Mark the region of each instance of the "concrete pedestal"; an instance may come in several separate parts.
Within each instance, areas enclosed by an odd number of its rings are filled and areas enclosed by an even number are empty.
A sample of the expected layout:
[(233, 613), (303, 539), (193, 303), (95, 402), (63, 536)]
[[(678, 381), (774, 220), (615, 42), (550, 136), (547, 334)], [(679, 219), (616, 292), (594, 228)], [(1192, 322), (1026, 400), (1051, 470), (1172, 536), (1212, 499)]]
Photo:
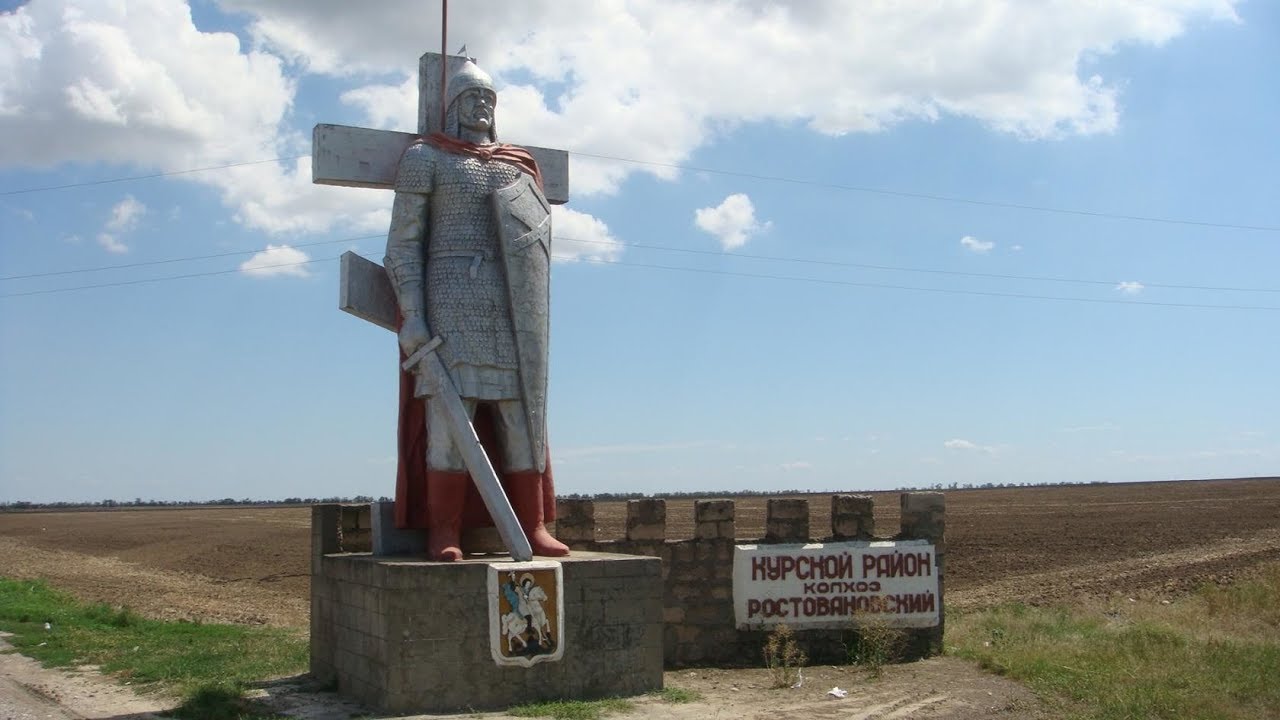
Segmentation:
[(498, 666), (491, 655), (487, 579), (489, 562), (510, 560), (500, 555), (445, 564), (362, 553), (325, 553), (322, 542), (314, 549), (311, 591), (311, 670), (317, 679), (381, 712), (403, 713), (493, 709), (540, 700), (596, 698), (639, 694), (663, 687), (663, 585), (659, 558), (576, 551), (563, 560), (564, 653), (561, 660), (524, 667)]

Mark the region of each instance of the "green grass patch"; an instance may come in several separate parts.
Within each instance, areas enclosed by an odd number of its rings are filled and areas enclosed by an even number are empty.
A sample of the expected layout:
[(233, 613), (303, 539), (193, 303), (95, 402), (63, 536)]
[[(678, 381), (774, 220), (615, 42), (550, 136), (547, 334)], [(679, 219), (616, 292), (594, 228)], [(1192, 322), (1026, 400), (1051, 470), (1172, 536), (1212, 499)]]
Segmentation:
[(694, 691), (676, 687), (665, 687), (656, 693), (664, 702), (675, 704), (684, 704), (699, 701), (702, 697), (700, 693)]
[(1227, 588), (1212, 587), (1166, 605), (1151, 601), (1132, 603), (1126, 599), (1096, 606), (1048, 609), (1011, 605), (983, 611), (949, 613), (947, 629), (948, 652), (976, 660), (986, 668), (1024, 682), (1069, 717), (1093, 720), (1203, 718), (1207, 720), (1239, 720), (1280, 716), (1280, 566), (1252, 579)]
[(308, 661), (307, 638), (292, 630), (179, 621), (171, 622), (146, 619), (126, 608), (83, 604), (39, 581), (0, 579), (0, 629), (14, 634), (8, 641), (20, 652), (50, 667), (97, 665), (102, 671), (142, 689), (170, 693), (183, 699), (183, 704), (173, 713), (178, 717), (199, 720), (228, 720), (257, 717), (251, 706), (240, 699), (243, 689), (252, 681), (304, 672)]
[(602, 700), (586, 701), (565, 700), (526, 704), (509, 709), (508, 714), (519, 717), (548, 717), (557, 720), (596, 720), (612, 713), (625, 713), (634, 709), (634, 703), (624, 699), (615, 698)]

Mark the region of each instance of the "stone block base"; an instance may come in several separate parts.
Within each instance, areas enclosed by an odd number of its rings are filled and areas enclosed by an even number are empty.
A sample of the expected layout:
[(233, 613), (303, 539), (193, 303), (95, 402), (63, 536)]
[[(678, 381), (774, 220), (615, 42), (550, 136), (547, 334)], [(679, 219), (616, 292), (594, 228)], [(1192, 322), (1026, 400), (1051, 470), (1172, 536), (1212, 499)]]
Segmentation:
[(322, 555), (314, 565), (311, 586), (311, 670), (317, 679), (377, 710), (396, 714), (495, 709), (529, 702), (558, 699), (588, 699), (639, 694), (663, 687), (663, 580), (659, 558), (577, 551), (563, 559), (564, 651), (562, 660), (525, 667), (499, 666), (491, 655), (487, 579), (488, 563), (509, 560), (502, 556), (441, 563), (360, 553)]

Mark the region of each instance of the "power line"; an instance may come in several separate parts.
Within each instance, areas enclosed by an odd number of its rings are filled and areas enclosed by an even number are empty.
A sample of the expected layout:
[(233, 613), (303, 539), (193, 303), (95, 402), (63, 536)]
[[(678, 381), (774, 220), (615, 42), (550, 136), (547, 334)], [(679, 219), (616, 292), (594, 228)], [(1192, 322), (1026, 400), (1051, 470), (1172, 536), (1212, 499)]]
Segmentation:
[(260, 160), (237, 162), (227, 164), (133, 176), (128, 176), (50, 186), (27, 188), (0, 192), (0, 196), (6, 196), (67, 189), (167, 177), (216, 170), (260, 164), (294, 160), (311, 157), (309, 154), (286, 157), (285, 156)]
[(1271, 306), (1224, 305), (1087, 298), (1039, 295), (1031, 294), (934, 288), (877, 283), (785, 276), (731, 271), (615, 261), (593, 258), (573, 258), (583, 262), (643, 268), (763, 279), (807, 282), (830, 285), (936, 293), (1008, 298), (1113, 304), (1212, 309), (1280, 311), (1280, 307)]
[[(147, 278), (116, 282), (58, 288), (12, 293), (0, 295), (0, 299), (18, 297), (52, 294), (85, 290), (136, 285), (232, 274), (246, 272), (240, 268), (226, 270)], [(304, 261), (258, 266), (252, 269), (258, 270), (299, 266), (336, 260), (341, 256), (334, 256), (325, 258), (311, 259)]]
[[(988, 207), (1132, 221), (1265, 232), (1280, 232), (1280, 226), (1276, 226), (1200, 221), (1176, 218), (1115, 213), (1048, 206), (983, 200), (953, 196), (853, 185), (689, 165), (645, 160), (577, 151), (566, 151), (571, 155), (588, 158), (750, 179), (881, 195)], [(27, 188), (0, 192), (0, 196), (7, 196), (158, 178), (252, 165), (309, 158), (307, 154), (225, 164), (205, 167), (50, 186)]]
[[(1122, 281), (1113, 281), (1042, 276), (988, 273), (871, 264), (840, 261), (716, 251), (615, 241), (562, 238), (557, 239), (575, 242), (609, 245), (615, 244), (625, 247), (724, 257), (751, 259), (767, 261), (800, 263), (827, 266), (972, 277), (1095, 285), (1114, 287)], [(1253, 288), (1153, 283), (1143, 282), (1143, 286), (1152, 288), (1271, 293), (1280, 293), (1280, 288)]]
[[(593, 264), (622, 266), (646, 269), (697, 273), (746, 278), (811, 283), (835, 286), (853, 287), (1002, 298), (1149, 306), (1230, 310), (1280, 311), (1280, 307), (1269, 306), (1225, 305), (1070, 297), (987, 291), (932, 288), (881, 283), (836, 280), (709, 269), (661, 265), (553, 255), (554, 259), (571, 259)], [(232, 274), (245, 272), (239, 268), (181, 275), (32, 291), (0, 295), (0, 299), (134, 285)], [(254, 269), (284, 268), (337, 260), (339, 256), (304, 261), (260, 266)]]
[[(221, 253), (173, 258), (75, 269), (24, 274), (0, 277), (0, 281), (27, 279), (125, 269), (174, 263), (254, 254), (266, 251), (266, 248), (241, 251), (232, 251)], [(298, 248), (359, 241), (384, 237), (385, 233), (314, 242), (293, 244), (286, 247)]]
[(995, 201), (987, 201), (961, 197), (878, 188), (785, 177), (634, 159), (598, 154), (570, 151), (571, 155), (636, 164), (760, 180), (900, 197), (967, 204), (981, 206), (1134, 221), (1256, 231), (1280, 232), (1280, 226), (1269, 226), (1199, 221), (1173, 218), (1114, 213)]
[[(722, 257), (876, 270), (1024, 281), (1037, 281), (1114, 287), (1122, 281), (975, 272), (848, 262), (807, 258), (724, 252), (620, 241), (594, 240), (557, 236), (557, 240), (588, 244), (615, 245), (623, 247)], [(258, 249), (193, 256), (65, 270), (6, 276), (0, 276), (0, 281), (27, 279), (142, 267), (253, 254), (264, 252)], [(1237, 292), (1280, 293), (1280, 288), (1255, 288), (1142, 282), (1144, 287), (1153, 288)], [(294, 248), (310, 247), (383, 238), (383, 233), (330, 240), (287, 245)]]

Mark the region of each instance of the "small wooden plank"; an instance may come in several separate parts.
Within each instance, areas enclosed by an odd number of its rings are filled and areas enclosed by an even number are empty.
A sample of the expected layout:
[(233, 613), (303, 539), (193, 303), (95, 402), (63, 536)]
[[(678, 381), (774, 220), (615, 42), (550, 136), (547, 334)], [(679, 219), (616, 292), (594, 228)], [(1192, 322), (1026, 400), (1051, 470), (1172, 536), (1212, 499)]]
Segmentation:
[(563, 150), (545, 148), (533, 146), (524, 146), (534, 157), (542, 174), (544, 195), (549, 203), (559, 205), (567, 203), (569, 199), (569, 168), (568, 153)]
[(393, 332), (397, 332), (398, 303), (384, 267), (349, 251), (340, 256), (340, 296), (339, 309)]
[[(380, 189), (389, 189), (393, 187), (400, 158), (404, 151), (418, 136), (408, 133), (329, 124), (317, 124), (313, 131), (313, 151), (312, 160), (313, 182), (319, 184)], [(565, 204), (568, 200), (569, 181), (568, 174), (568, 155), (566, 151), (525, 145), (538, 163), (544, 179), (544, 193), (551, 204)]]
[[(442, 130), (440, 105), (441, 97), (441, 80), (440, 53), (428, 52), (420, 56), (419, 73), (419, 107), (418, 130), (420, 134), (426, 135)], [(446, 79), (460, 70), (469, 58), (456, 55), (449, 55)]]

